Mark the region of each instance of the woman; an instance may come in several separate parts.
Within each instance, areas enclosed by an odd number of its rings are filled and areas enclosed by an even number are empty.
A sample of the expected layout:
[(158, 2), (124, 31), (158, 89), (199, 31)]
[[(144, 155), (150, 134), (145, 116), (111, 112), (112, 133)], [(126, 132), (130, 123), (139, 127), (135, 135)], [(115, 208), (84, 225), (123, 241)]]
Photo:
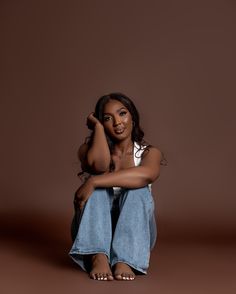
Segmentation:
[(157, 179), (160, 173), (160, 166), (162, 158), (162, 154), (159, 149), (145, 143), (143, 139), (144, 134), (139, 125), (139, 114), (133, 102), (125, 95), (121, 93), (113, 93), (100, 97), (95, 108), (95, 113), (91, 113), (87, 119), (87, 125), (92, 131), (89, 141), (81, 145), (78, 152), (83, 172), (89, 174), (85, 181), (76, 192), (74, 201), (75, 209), (75, 214), (72, 224), (72, 237), (74, 242), (69, 254), (76, 263), (89, 273), (90, 278), (98, 280), (135, 280), (135, 274), (146, 274), (149, 264), (150, 252), (155, 245), (157, 234), (154, 210), (154, 202), (151, 192), (151, 183)]

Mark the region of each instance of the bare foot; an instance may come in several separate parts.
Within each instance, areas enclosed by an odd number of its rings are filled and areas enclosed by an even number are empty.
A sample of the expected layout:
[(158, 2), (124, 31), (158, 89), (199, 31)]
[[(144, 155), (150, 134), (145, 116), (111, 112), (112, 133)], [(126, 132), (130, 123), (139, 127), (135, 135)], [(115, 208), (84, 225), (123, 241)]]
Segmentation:
[(91, 256), (92, 269), (90, 273), (90, 278), (97, 280), (106, 280), (110, 281), (114, 279), (109, 265), (108, 260), (106, 255), (101, 253), (96, 254)]
[(133, 280), (135, 279), (135, 275), (133, 271), (132, 271), (130, 266), (125, 263), (121, 262), (119, 262), (115, 264), (115, 268), (114, 273), (115, 279), (120, 280)]

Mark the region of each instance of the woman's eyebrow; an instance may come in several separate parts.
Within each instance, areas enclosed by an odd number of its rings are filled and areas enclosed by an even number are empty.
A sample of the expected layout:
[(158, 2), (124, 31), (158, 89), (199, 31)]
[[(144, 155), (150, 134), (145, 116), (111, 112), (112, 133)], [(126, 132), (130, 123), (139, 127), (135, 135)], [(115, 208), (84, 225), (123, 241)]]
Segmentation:
[[(122, 107), (115, 112), (119, 112), (123, 109), (127, 110), (126, 109), (125, 107)], [(111, 115), (111, 113), (103, 113), (103, 115)]]

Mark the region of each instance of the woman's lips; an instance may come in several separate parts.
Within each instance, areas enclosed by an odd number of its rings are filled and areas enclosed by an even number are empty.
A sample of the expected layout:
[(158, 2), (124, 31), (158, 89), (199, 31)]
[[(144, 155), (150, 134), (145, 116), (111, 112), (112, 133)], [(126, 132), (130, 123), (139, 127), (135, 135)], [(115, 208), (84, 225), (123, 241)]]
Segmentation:
[(122, 129), (118, 129), (114, 130), (116, 134), (122, 134), (124, 131), (123, 127)]

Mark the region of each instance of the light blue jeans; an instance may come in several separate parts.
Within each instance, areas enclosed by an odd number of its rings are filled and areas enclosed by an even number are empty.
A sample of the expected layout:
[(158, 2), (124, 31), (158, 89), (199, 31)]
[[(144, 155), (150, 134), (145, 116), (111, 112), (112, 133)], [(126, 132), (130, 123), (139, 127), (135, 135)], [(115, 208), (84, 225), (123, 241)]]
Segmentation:
[(156, 221), (154, 211), (155, 206), (152, 194), (147, 185), (146, 187), (134, 189), (123, 189), (119, 195), (114, 195), (112, 188), (103, 188), (95, 189), (85, 205), (82, 212), (76, 211), (73, 219), (71, 228), (72, 238), (74, 242), (69, 255), (77, 264), (81, 266), (83, 270), (87, 271), (84, 256), (90, 254), (103, 253), (108, 257), (111, 268), (118, 262), (123, 262), (129, 265), (139, 274), (147, 274), (147, 270), (149, 266), (150, 252), (154, 247), (157, 237), (157, 232)]

